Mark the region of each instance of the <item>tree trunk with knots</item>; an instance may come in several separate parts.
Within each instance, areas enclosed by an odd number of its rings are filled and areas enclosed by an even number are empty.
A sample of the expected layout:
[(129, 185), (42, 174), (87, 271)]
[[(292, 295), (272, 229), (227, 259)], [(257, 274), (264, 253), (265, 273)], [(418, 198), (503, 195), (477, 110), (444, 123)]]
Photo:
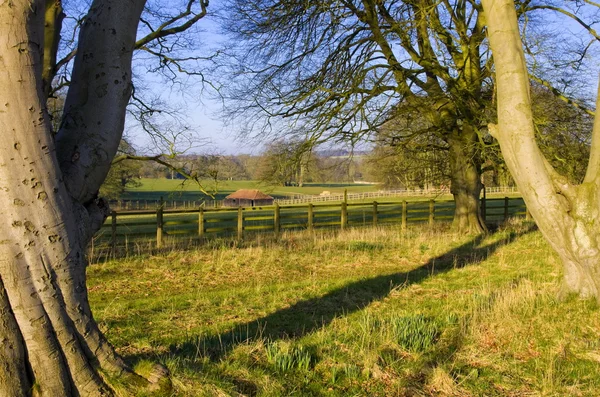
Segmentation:
[(54, 51), (52, 40), (47, 40), (48, 14), (57, 21), (62, 18), (54, 7), (60, 7), (60, 1), (46, 0), (0, 0), (0, 129), (3, 138), (0, 144), (0, 213), (2, 217), (0, 255), (0, 396), (90, 396), (113, 395), (109, 380), (116, 377), (125, 378), (123, 383), (134, 388), (153, 387), (152, 383), (131, 371), (100, 332), (89, 307), (86, 284), (86, 246), (108, 215), (108, 206), (95, 196), (107, 173), (123, 132), (125, 109), (131, 94), (131, 62), (138, 23), (145, 1), (94, 1), (83, 23), (61, 128), (54, 137), (45, 105), (47, 89), (45, 58)]
[(520, 37), (514, 2), (510, 0), (482, 0), (487, 17), (489, 38), (494, 58), (497, 77), (498, 125), (490, 125), (490, 132), (498, 140), (507, 165), (532, 215), (544, 236), (562, 260), (564, 273), (562, 294), (574, 293), (582, 297), (593, 297), (600, 301), (600, 123), (597, 112), (592, 134), (591, 152), (586, 175), (582, 183), (578, 184), (569, 183), (567, 178), (557, 173), (540, 151), (535, 139), (528, 75)]
[(454, 196), (455, 210), (453, 221), (453, 229), (460, 233), (473, 233), (478, 234), (487, 232), (487, 228), (483, 219), (481, 211), (480, 197), (483, 186), (481, 182), (481, 174), (480, 145), (476, 134), (472, 127), (465, 125), (448, 134), (447, 140), (449, 149), (451, 187), (451, 192)]

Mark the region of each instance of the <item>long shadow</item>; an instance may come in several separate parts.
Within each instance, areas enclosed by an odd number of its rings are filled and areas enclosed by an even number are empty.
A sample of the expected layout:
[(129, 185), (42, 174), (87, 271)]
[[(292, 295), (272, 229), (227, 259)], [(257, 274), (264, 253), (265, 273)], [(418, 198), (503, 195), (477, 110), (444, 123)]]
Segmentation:
[(430, 260), (423, 265), (409, 271), (379, 276), (353, 282), (321, 296), (297, 302), (291, 306), (277, 311), (260, 319), (236, 326), (233, 330), (217, 335), (209, 336), (200, 340), (187, 341), (183, 345), (171, 346), (171, 353), (178, 356), (191, 358), (197, 357), (200, 352), (214, 360), (220, 359), (238, 344), (248, 342), (258, 338), (265, 338), (271, 340), (301, 337), (331, 323), (334, 319), (362, 309), (375, 301), (383, 300), (394, 288), (402, 288), (421, 282), (430, 277), (445, 273), (454, 269), (477, 264), (483, 262), (499, 248), (508, 244), (517, 238), (533, 231), (536, 227), (533, 225), (520, 231), (512, 232), (505, 237), (491, 244), (481, 245), (486, 236), (478, 236), (466, 243)]

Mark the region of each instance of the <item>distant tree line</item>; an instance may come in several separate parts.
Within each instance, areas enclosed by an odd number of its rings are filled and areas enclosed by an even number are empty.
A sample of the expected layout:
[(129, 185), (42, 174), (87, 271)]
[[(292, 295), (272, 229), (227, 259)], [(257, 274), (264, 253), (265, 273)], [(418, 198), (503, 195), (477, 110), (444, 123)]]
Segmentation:
[[(449, 146), (433, 132), (428, 132), (428, 125), (421, 112), (407, 107), (397, 107), (392, 117), (376, 133), (372, 149), (365, 158), (362, 168), (366, 178), (382, 183), (386, 188), (428, 188), (444, 186), (450, 186), (451, 178), (450, 156), (448, 156)], [(551, 165), (573, 183), (580, 183), (583, 179), (589, 157), (593, 119), (591, 115), (581, 109), (571, 106), (558, 98), (547, 87), (533, 84), (531, 91), (536, 137), (539, 146)], [(489, 135), (481, 137), (481, 179), (484, 186), (511, 186), (515, 184), (500, 153), (498, 144)], [(494, 104), (490, 101), (487, 105), (486, 113), (495, 114)]]
[[(346, 183), (359, 181), (379, 183), (385, 188), (438, 188), (449, 187), (451, 183), (451, 170), (448, 153), (450, 147), (434, 133), (427, 134), (427, 124), (420, 113), (411, 108), (396, 108), (394, 117), (377, 130), (370, 149), (354, 152), (342, 149), (334, 150), (317, 150), (304, 141), (292, 139), (280, 139), (267, 144), (262, 152), (256, 155), (244, 154), (231, 155), (209, 154), (180, 155), (169, 161), (168, 165), (152, 161), (123, 160), (114, 164), (100, 192), (110, 198), (118, 198), (127, 188), (139, 185), (139, 178), (153, 178), (184, 179), (190, 176), (203, 180), (221, 181), (228, 180), (256, 180), (272, 186), (302, 186), (306, 183)], [(584, 175), (590, 148), (590, 132), (593, 121), (590, 115), (563, 102), (542, 86), (534, 86), (532, 90), (533, 108), (538, 143), (552, 165), (574, 183), (581, 181)], [(482, 161), (482, 183), (486, 186), (513, 186), (514, 182), (499, 152), (499, 148), (490, 137), (489, 141), (483, 140)], [(135, 149), (124, 139), (119, 147), (119, 153), (135, 155)], [(494, 112), (490, 102), (489, 112)]]
[[(248, 180), (256, 180), (272, 186), (301, 186), (305, 183), (345, 183), (364, 180), (372, 181), (366, 161), (366, 152), (353, 153), (343, 150), (306, 151), (303, 144), (296, 141), (279, 140), (268, 144), (262, 152), (256, 155), (246, 154), (227, 155), (215, 154), (191, 154), (181, 155), (169, 160), (168, 165), (154, 161), (143, 161), (127, 159), (114, 164), (102, 188), (102, 195), (115, 199), (121, 196), (125, 189), (138, 185), (140, 178), (186, 179), (191, 176), (203, 181)], [(135, 150), (127, 141), (123, 140), (119, 149), (120, 152), (135, 156)]]

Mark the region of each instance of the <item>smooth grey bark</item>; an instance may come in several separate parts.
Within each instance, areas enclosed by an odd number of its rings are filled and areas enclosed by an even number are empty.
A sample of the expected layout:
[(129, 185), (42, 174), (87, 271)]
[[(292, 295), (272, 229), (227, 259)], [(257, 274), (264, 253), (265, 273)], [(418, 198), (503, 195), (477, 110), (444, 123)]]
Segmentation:
[(86, 203), (93, 199), (107, 174), (118, 147), (124, 126), (126, 107), (132, 92), (131, 73), (131, 63), (138, 21), (145, 1), (137, 0), (128, 2), (108, 1), (95, 1), (92, 6), (83, 24), (79, 37), (79, 50), (75, 60), (72, 80), (65, 103), (62, 125), (56, 136), (57, 156), (70, 194), (79, 202)]
[(0, 3), (0, 125), (3, 137), (0, 147), (0, 215), (4, 219), (0, 226), (0, 337), (3, 343), (0, 352), (0, 395), (79, 396), (111, 395), (112, 391), (100, 373), (127, 378), (126, 382), (137, 387), (150, 385), (148, 381), (133, 373), (104, 338), (92, 316), (87, 298), (85, 249), (89, 240), (105, 219), (108, 207), (94, 196), (103, 180), (122, 134), (125, 109), (131, 90), (131, 59), (137, 26), (145, 1), (95, 0), (81, 30), (80, 45), (67, 102), (66, 118), (55, 145), (45, 104), (43, 72), (44, 24), (45, 0), (13, 0)]
[(0, 383), (0, 392), (7, 396), (9, 391), (14, 391), (13, 396), (18, 397), (25, 396), (25, 391), (29, 389), (30, 383), (27, 377), (27, 367), (25, 357), (24, 344), (20, 333), (3, 284), (0, 281)]
[(584, 297), (594, 297), (600, 301), (600, 184), (599, 172), (600, 124), (597, 112), (594, 125), (590, 159), (583, 183), (576, 185), (570, 184), (567, 179), (556, 172), (541, 153), (535, 139), (528, 75), (520, 37), (515, 7), (513, 0), (482, 0), (487, 18), (489, 39), (495, 61), (498, 105), (498, 125), (490, 125), (490, 131), (498, 141), (507, 165), (532, 215), (543, 234), (562, 261), (564, 272), (562, 293), (574, 293)]

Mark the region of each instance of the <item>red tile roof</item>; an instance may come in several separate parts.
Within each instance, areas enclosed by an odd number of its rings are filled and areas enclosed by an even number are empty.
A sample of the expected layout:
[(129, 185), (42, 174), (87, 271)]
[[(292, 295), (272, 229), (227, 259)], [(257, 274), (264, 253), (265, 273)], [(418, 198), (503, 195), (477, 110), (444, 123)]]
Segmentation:
[(261, 191), (254, 189), (241, 189), (225, 197), (225, 199), (249, 199), (253, 200), (262, 199), (273, 199), (273, 197), (263, 193)]

